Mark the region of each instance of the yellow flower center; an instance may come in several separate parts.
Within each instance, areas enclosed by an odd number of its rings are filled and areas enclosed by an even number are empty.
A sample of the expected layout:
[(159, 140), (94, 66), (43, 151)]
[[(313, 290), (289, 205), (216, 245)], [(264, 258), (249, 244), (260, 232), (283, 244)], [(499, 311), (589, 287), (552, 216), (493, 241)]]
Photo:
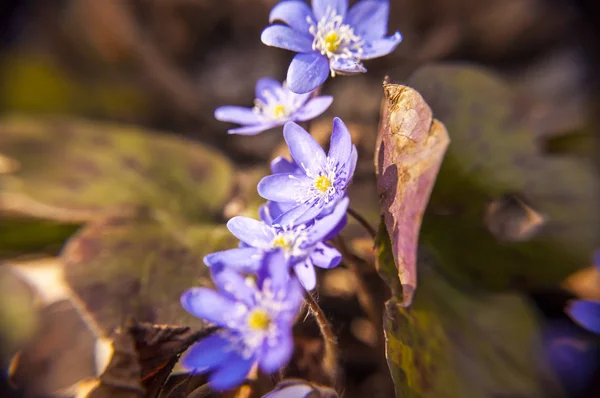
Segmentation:
[(247, 322), (249, 327), (254, 330), (267, 330), (270, 325), (271, 320), (268, 314), (264, 311), (259, 309), (255, 309), (248, 315)]
[(278, 234), (275, 238), (272, 243), (273, 248), (281, 248), (285, 250), (289, 250), (290, 248), (290, 244), (282, 234)]
[(334, 31), (327, 34), (324, 39), (324, 43), (326, 50), (332, 53), (336, 52), (340, 46), (341, 42), (338, 33)]
[(330, 179), (323, 175), (321, 175), (316, 179), (314, 184), (316, 189), (322, 192), (327, 192), (332, 185)]
[(285, 106), (281, 104), (279, 104), (274, 107), (273, 111), (275, 118), (280, 119), (286, 116), (287, 114)]

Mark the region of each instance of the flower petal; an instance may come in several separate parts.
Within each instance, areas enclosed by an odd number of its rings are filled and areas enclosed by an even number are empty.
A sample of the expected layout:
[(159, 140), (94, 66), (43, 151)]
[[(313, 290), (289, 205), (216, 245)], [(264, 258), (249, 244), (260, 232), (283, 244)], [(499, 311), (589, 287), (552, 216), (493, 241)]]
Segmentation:
[(209, 267), (221, 265), (241, 273), (254, 273), (259, 267), (260, 261), (262, 257), (260, 250), (254, 247), (245, 247), (243, 248), (237, 248), (213, 253), (209, 254), (204, 257), (204, 263)]
[(296, 164), (304, 170), (306, 174), (315, 176), (321, 171), (325, 164), (326, 156), (322, 148), (312, 136), (296, 123), (292, 122), (285, 123), (283, 131), (284, 138), (289, 148), (291, 154)]
[(238, 106), (223, 106), (216, 109), (214, 113), (215, 118), (220, 121), (234, 123), (243, 125), (256, 124), (261, 122), (261, 120), (257, 114), (251, 108), (247, 108)]
[(353, 145), (350, 133), (344, 122), (340, 118), (336, 117), (333, 120), (333, 126), (330, 141), (330, 148), (328, 153), (328, 157), (334, 159), (339, 164), (345, 164), (350, 158)]
[(279, 218), (283, 214), (287, 212), (298, 205), (296, 202), (278, 202), (268, 201), (265, 205), (265, 213), (267, 213), (270, 220), (270, 225), (279, 224), (275, 220)]
[(322, 211), (322, 207), (318, 204), (313, 204), (306, 202), (297, 206), (286, 212), (279, 217), (274, 220), (274, 223), (282, 225), (297, 225), (306, 224), (312, 222)]
[(216, 371), (209, 376), (210, 385), (213, 390), (227, 390), (237, 386), (243, 382), (255, 361), (255, 356), (245, 359), (240, 354), (235, 354), (227, 357), (227, 362)]
[(257, 189), (260, 196), (268, 200), (279, 202), (292, 202), (297, 200), (297, 198), (302, 198), (310, 181), (308, 177), (288, 174), (279, 173), (264, 177), (258, 184)]
[(328, 269), (338, 266), (342, 260), (342, 256), (338, 250), (324, 243), (319, 243), (311, 254), (310, 258), (313, 264), (318, 267)]
[(388, 54), (392, 52), (402, 40), (402, 36), (398, 31), (394, 35), (379, 39), (368, 42), (363, 47), (363, 52), (360, 58), (364, 60), (380, 57)]
[[(288, 333), (284, 332), (274, 344), (270, 345), (265, 341), (264, 352), (259, 361), (259, 365), (262, 371), (268, 374), (271, 374), (278, 370), (287, 364), (292, 356), (294, 345), (292, 336)], [(290, 328), (291, 324), (289, 325), (281, 325), (282, 328)]]
[(567, 309), (568, 314), (579, 324), (586, 329), (596, 333), (600, 334), (600, 302), (596, 301), (580, 300), (576, 300), (571, 302)]
[(253, 247), (262, 248), (269, 245), (274, 237), (274, 235), (270, 227), (263, 222), (247, 217), (237, 216), (230, 219), (227, 223), (227, 227), (234, 236), (245, 243)]
[(184, 292), (180, 299), (182, 305), (184, 309), (196, 317), (204, 319), (219, 326), (226, 326), (226, 314), (232, 311), (236, 303), (227, 297), (211, 289), (205, 288), (191, 288)]
[(315, 18), (317, 22), (326, 15), (327, 11), (329, 7), (338, 15), (344, 18), (348, 10), (348, 0), (312, 0), (312, 6)]
[(345, 165), (346, 169), (346, 172), (347, 184), (349, 184), (353, 176), (356, 167), (358, 154), (357, 155), (357, 150), (355, 146), (353, 144), (351, 154), (349, 159)]
[(266, 92), (272, 92), (279, 89), (282, 89), (282, 83), (274, 79), (269, 77), (265, 77), (258, 80), (255, 87), (255, 92), (256, 98), (261, 100), (266, 103), (268, 100), (264, 94)]
[(330, 71), (329, 64), (327, 57), (317, 52), (309, 52), (305, 53), (300, 53), (295, 56), (291, 62), (287, 74), (287, 84), (289, 89), (295, 93), (302, 94), (310, 92), (314, 90), (319, 86), (324, 83), (328, 76)]
[(309, 291), (315, 288), (316, 284), (316, 273), (313, 265), (310, 259), (306, 259), (305, 261), (294, 265), (294, 272), (298, 279), (304, 287), (305, 289)]
[(333, 101), (333, 96), (321, 96), (312, 99), (307, 102), (302, 108), (295, 113), (294, 118), (295, 120), (300, 122), (310, 120), (320, 115), (327, 110)]
[(273, 292), (286, 291), (290, 280), (289, 273), (289, 263), (286, 259), (282, 250), (274, 250), (264, 254), (262, 266), (259, 275), (260, 284), (266, 279), (271, 279), (271, 288)]
[(186, 351), (181, 361), (182, 364), (185, 368), (192, 369), (194, 373), (203, 373), (220, 365), (227, 359), (231, 352), (231, 342), (219, 334), (213, 334), (198, 342)]
[(283, 22), (295, 30), (301, 32), (308, 32), (310, 25), (307, 20), (307, 16), (314, 19), (311, 9), (305, 1), (282, 1), (273, 7), (269, 16), (269, 23), (274, 23), (275, 21), (279, 21)]
[(353, 27), (355, 34), (359, 36), (364, 40), (368, 41), (382, 38), (387, 33), (387, 29), (389, 14), (389, 1), (383, 1), (363, 0), (356, 3), (349, 11), (345, 22)]
[(285, 49), (296, 52), (304, 53), (312, 51), (312, 45), (313, 39), (308, 35), (308, 31), (305, 33), (296, 31), (287, 26), (281, 25), (271, 25), (263, 30), (261, 37), (261, 41), (266, 45)]
[(267, 130), (282, 124), (277, 122), (267, 122), (263, 123), (237, 128), (227, 130), (228, 134), (251, 135), (255, 135)]
[(294, 162), (287, 159), (281, 156), (278, 156), (271, 161), (270, 166), (271, 170), (273, 174), (282, 173), (293, 174), (300, 171), (300, 169)]
[(343, 218), (345, 217), (346, 211), (349, 205), (349, 198), (346, 197), (337, 202), (332, 212), (316, 221), (308, 230), (308, 237), (310, 244), (315, 244), (331, 234), (331, 231), (335, 229)]
[(339, 58), (332, 61), (330, 66), (337, 74), (349, 76), (359, 74), (365, 73), (368, 71), (361, 62), (353, 59), (345, 58)]
[(220, 291), (226, 293), (233, 298), (242, 302), (248, 306), (253, 306), (255, 303), (255, 299), (256, 289), (248, 284), (242, 275), (222, 265), (219, 265), (212, 268), (212, 277), (215, 284)]

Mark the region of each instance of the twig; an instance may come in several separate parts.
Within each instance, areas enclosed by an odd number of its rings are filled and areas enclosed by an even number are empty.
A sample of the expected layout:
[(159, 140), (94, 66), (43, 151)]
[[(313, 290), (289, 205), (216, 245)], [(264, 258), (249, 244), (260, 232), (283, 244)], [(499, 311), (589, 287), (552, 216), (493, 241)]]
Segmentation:
[(357, 212), (351, 208), (347, 208), (347, 213), (352, 217), (368, 232), (372, 239), (376, 239), (376, 232), (374, 228), (368, 223), (364, 217), (363, 217)]
[[(342, 237), (338, 235), (334, 240), (336, 248), (339, 250), (348, 269), (352, 272), (355, 277), (356, 289), (356, 295), (360, 305), (361, 305), (373, 327), (377, 330), (381, 329), (382, 316), (378, 306), (376, 305), (372, 295), (363, 279), (360, 267), (357, 262), (354, 255), (349, 251)], [(378, 336), (378, 341), (380, 340), (380, 336)]]
[(323, 368), (330, 376), (333, 383), (335, 383), (337, 375), (337, 339), (324, 313), (310, 292), (307, 292), (305, 297), (307, 305), (314, 316), (320, 329), (320, 331), (323, 337), (325, 346), (324, 347)]

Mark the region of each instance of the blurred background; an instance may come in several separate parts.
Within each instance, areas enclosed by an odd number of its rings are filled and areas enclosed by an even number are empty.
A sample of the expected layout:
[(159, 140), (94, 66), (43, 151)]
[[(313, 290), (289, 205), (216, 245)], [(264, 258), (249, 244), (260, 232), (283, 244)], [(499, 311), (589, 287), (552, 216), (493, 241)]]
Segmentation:
[[(283, 80), (293, 53), (267, 47), (260, 42), (260, 33), (268, 23), (268, 13), (277, 0), (133, 0), (111, 1), (87, 0), (0, 0), (0, 115), (53, 116), (75, 117), (89, 121), (133, 125), (192, 140), (224, 154), (233, 164), (236, 195), (210, 218), (219, 223), (236, 214), (242, 214), (258, 199), (245, 197), (274, 154), (283, 153), (281, 134), (273, 130), (253, 137), (226, 135), (229, 125), (213, 119), (214, 109), (222, 105), (253, 106), (255, 80), (267, 76)], [(389, 32), (400, 30), (405, 39), (391, 55), (366, 63), (369, 73), (360, 76), (329, 79), (322, 89), (336, 98), (330, 109), (312, 124), (312, 134), (327, 139), (332, 116), (340, 116), (350, 127), (361, 156), (353, 189), (353, 200), (374, 225), (378, 222), (378, 204), (373, 199), (375, 187), (372, 159), (382, 97), (381, 82), (386, 75), (399, 84), (407, 81), (410, 75), (423, 65), (440, 61), (478, 65), (493, 70), (524, 98), (517, 108), (536, 124), (536, 138), (549, 153), (567, 151), (578, 156), (589, 156), (598, 163), (596, 134), (600, 112), (599, 68), (600, 42), (600, 12), (595, 1), (547, 0), (391, 0)], [(563, 315), (563, 307), (577, 287), (567, 291), (535, 291), (531, 297), (551, 326), (549, 334), (550, 359), (570, 397), (600, 397), (597, 341)], [(354, 319), (359, 306), (347, 303), (349, 276), (340, 271), (323, 283), (321, 295), (348, 337), (346, 349), (356, 355), (345, 359), (347, 378), (356, 381), (347, 386), (348, 396), (363, 396), (380, 387), (380, 396), (388, 396), (390, 382), (375, 371), (379, 359), (368, 350), (374, 331)], [(553, 340), (575, 336), (597, 345), (583, 360), (578, 350), (552, 346)], [(10, 314), (21, 314), (14, 297), (28, 297), (27, 288), (11, 281), (4, 283), (11, 298), (11, 310), (2, 315), (5, 326)], [(26, 244), (1, 247), (0, 260), (31, 259)], [(2, 354), (5, 366), (22, 336), (5, 333), (8, 349)], [(63, 240), (35, 249), (36, 254), (56, 255)], [(8, 241), (10, 227), (0, 208), (0, 240)], [(60, 347), (42, 348), (54, 353), (66, 350), (70, 343), (64, 341)], [(65, 237), (77, 229), (71, 225), (56, 233)], [(2, 396), (21, 396), (16, 392), (2, 389)], [(0, 156), (0, 170), (11, 168)], [(31, 324), (39, 325), (38, 315), (31, 315)], [(69, 145), (69, 135), (64, 135), (62, 144)], [(589, 286), (589, 275), (579, 285)], [(32, 374), (27, 376), (31, 383), (38, 383)], [(23, 304), (23, 314), (29, 313), (28, 304)], [(11, 242), (19, 242), (19, 237), (11, 236)], [(8, 307), (5, 294), (2, 305)], [(29, 154), (36, 157), (35, 147)], [(377, 275), (366, 275), (369, 281)]]

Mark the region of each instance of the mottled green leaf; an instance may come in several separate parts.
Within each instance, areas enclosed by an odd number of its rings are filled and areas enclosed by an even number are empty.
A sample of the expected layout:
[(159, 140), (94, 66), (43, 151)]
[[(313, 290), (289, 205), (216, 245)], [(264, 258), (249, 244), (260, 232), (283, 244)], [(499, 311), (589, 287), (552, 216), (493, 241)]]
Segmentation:
[[(562, 392), (552, 373), (548, 370), (541, 343), (540, 326), (536, 312), (530, 302), (522, 295), (510, 293), (480, 294), (456, 288), (438, 272), (431, 259), (420, 253), (419, 268), (419, 287), (410, 308), (401, 307), (396, 296), (386, 303), (385, 323), (386, 355), (396, 389), (396, 396), (400, 398), (497, 398), (501, 397), (522, 398), (563, 397)], [(379, 259), (380, 268), (385, 272), (394, 272), (395, 267), (391, 259), (389, 236), (382, 231)]]
[(99, 328), (101, 334), (107, 335), (116, 328), (122, 326), (129, 317), (141, 322), (190, 326), (200, 330), (205, 323), (189, 314), (180, 306), (180, 294), (192, 286), (211, 285), (209, 271), (202, 261), (203, 256), (211, 252), (234, 247), (238, 241), (228, 232), (224, 225), (198, 225), (185, 229), (169, 229), (149, 215), (141, 214), (134, 218), (111, 216), (89, 224), (68, 241), (61, 255), (65, 268), (65, 278)]
[(38, 218), (74, 222), (84, 222), (95, 218), (109, 209), (120, 208), (125, 212), (132, 206), (145, 205), (154, 209), (163, 221), (171, 221), (175, 224), (211, 220), (220, 212), (232, 189), (232, 168), (228, 160), (216, 151), (191, 142), (135, 127), (104, 123), (95, 123), (66, 119), (41, 118), (37, 119), (14, 116), (0, 119), (0, 153), (18, 162), (17, 170), (7, 174), (0, 174), (0, 212), (7, 214), (20, 214)]
[(50, 220), (22, 217), (8, 218), (2, 219), (0, 214), (0, 258), (10, 258), (21, 254), (36, 253), (56, 254), (59, 250), (63, 242), (79, 228), (81, 224), (73, 223), (63, 223)]
[[(590, 254), (599, 240), (600, 213), (597, 208), (600, 201), (598, 180), (588, 159), (544, 154), (536, 141), (534, 127), (527, 117), (522, 101), (505, 82), (486, 70), (467, 66), (425, 66), (413, 75), (408, 84), (420, 92), (432, 109), (435, 117), (443, 121), (449, 131), (451, 142), (437, 180), (423, 224), (421, 238), (434, 253), (445, 273), (464, 282), (484, 288), (534, 288), (555, 284), (572, 272), (586, 265)], [(507, 204), (517, 204), (516, 208), (485, 219), (486, 215)]]

